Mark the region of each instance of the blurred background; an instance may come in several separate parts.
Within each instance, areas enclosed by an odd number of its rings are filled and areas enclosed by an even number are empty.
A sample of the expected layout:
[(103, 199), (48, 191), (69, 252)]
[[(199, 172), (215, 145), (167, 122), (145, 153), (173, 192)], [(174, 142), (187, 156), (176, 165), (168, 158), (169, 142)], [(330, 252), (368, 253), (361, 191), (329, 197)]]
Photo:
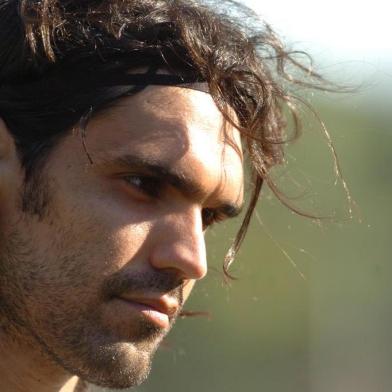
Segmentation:
[(320, 125), (311, 113), (303, 111), (304, 130), (301, 138), (287, 148), (287, 165), (274, 173), (283, 191), (293, 197), (293, 203), (314, 214), (334, 217), (320, 222), (298, 216), (280, 204), (268, 189), (264, 189), (262, 199), (241, 252), (231, 270), (239, 279), (228, 286), (223, 283), (221, 268), (222, 258), (241, 220), (211, 231), (208, 236), (209, 256), (209, 275), (199, 284), (185, 309), (210, 311), (211, 317), (181, 319), (157, 354), (149, 380), (135, 391), (141, 392), (198, 391), (230, 392), (247, 391), (287, 392), (386, 392), (392, 390), (392, 241), (391, 237), (392, 197), (392, 31), (390, 21), (390, 4), (383, 0), (314, 2), (299, 0), (294, 2), (247, 0), (247, 4), (261, 14), (293, 49), (304, 49), (313, 56), (318, 71), (337, 82), (362, 86), (356, 94), (307, 93), (306, 98), (317, 111), (329, 130), (338, 155), (342, 171), (356, 205), (353, 219), (349, 219), (349, 206), (342, 183), (335, 181), (332, 156)]

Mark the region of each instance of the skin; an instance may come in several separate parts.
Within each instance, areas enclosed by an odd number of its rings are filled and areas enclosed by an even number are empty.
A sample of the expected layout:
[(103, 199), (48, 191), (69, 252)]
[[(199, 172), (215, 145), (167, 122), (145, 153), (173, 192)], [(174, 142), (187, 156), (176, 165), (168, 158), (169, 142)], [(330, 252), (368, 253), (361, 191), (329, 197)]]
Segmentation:
[[(147, 377), (154, 352), (174, 322), (196, 281), (206, 276), (207, 268), (204, 234), (214, 218), (225, 219), (224, 213), (240, 207), (243, 199), (243, 175), (240, 137), (237, 130), (227, 125), (223, 131), (223, 117), (208, 94), (184, 88), (151, 86), (135, 96), (122, 99), (116, 106), (93, 117), (87, 127), (85, 142), (93, 164), (89, 162), (77, 130), (70, 131), (53, 150), (32, 184), (24, 185), (24, 173), (16, 153), (14, 141), (4, 123), (0, 124), (0, 349), (0, 377), (3, 391), (23, 392), (35, 390), (43, 392), (74, 391), (79, 379), (111, 388), (120, 388), (138, 385)], [(170, 326), (161, 326), (127, 304), (118, 297), (125, 294), (132, 298), (165, 298), (175, 311), (170, 316)]]

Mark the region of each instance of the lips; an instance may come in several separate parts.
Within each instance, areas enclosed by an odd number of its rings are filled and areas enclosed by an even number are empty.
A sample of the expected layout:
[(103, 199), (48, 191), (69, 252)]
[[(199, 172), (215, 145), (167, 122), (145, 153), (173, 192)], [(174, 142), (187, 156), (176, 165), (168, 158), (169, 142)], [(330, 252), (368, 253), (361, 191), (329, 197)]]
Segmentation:
[(131, 312), (139, 314), (157, 326), (163, 328), (168, 328), (170, 324), (170, 319), (178, 312), (179, 306), (178, 302), (176, 299), (165, 294), (160, 296), (144, 295), (145, 296), (123, 295), (117, 298), (125, 302), (128, 306)]

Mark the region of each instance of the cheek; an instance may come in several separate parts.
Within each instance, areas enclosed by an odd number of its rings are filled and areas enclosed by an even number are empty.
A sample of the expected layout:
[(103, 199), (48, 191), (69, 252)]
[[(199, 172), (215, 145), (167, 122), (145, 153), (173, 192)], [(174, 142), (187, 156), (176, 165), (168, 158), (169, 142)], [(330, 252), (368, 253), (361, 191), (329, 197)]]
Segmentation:
[[(150, 231), (150, 222), (146, 220), (142, 208), (129, 208), (131, 207), (109, 195), (94, 195), (86, 195), (73, 201), (71, 206), (64, 204), (61, 215), (56, 218), (55, 225), (60, 228), (57, 242), (62, 243), (61, 247), (66, 253), (68, 249), (78, 250), (84, 260), (85, 266), (91, 268), (94, 275), (98, 278), (115, 272), (134, 260), (143, 259), (143, 250)], [(67, 228), (67, 232), (61, 233), (61, 227)]]
[(50, 225), (44, 223), (29, 225), (29, 230), (25, 234), (26, 240), (32, 232), (30, 257), (24, 264), (27, 270), (34, 274), (35, 279), (28, 278), (29, 274), (25, 274), (25, 282), (29, 287), (30, 292), (40, 292), (39, 287), (46, 287), (45, 292), (54, 291), (56, 298), (63, 292), (68, 296), (81, 295), (94, 298), (97, 294), (104, 279), (122, 269), (130, 267), (145, 259), (142, 251), (149, 228), (142, 224), (119, 224), (109, 212), (98, 214), (86, 208), (83, 214), (75, 212), (51, 221)]
[[(138, 269), (145, 260), (148, 255), (144, 254), (147, 247), (145, 245), (149, 230), (148, 225), (138, 224), (119, 225), (111, 219), (107, 220), (101, 215), (99, 219), (92, 220), (90, 225), (73, 232), (74, 240), (69, 243), (69, 249), (74, 249), (70, 252), (78, 255), (73, 264), (76, 270), (83, 274), (92, 287), (99, 286), (103, 280), (123, 269)], [(63, 265), (63, 269), (68, 267)], [(87, 231), (88, 235), (83, 234)]]
[(126, 224), (119, 227), (112, 228), (103, 241), (107, 244), (105, 247), (107, 255), (106, 266), (109, 267), (109, 272), (113, 273), (119, 270), (127, 267), (132, 264), (134, 269), (141, 265), (140, 264), (145, 262), (148, 258), (147, 249), (148, 251), (148, 235), (151, 230), (149, 223), (139, 223), (137, 224)]
[[(65, 314), (77, 317), (82, 312), (92, 312), (92, 309), (99, 309), (102, 291), (102, 284), (108, 277), (125, 268), (134, 270), (138, 268), (139, 261), (145, 261), (141, 252), (145, 237), (145, 228), (138, 225), (125, 226), (120, 229), (109, 226), (103, 226), (103, 221), (97, 227), (97, 221), (88, 223), (80, 221), (76, 226), (68, 226), (66, 230), (61, 227), (56, 230), (52, 226), (52, 234), (50, 243), (43, 235), (29, 246), (29, 258), (20, 261), (24, 267), (18, 269), (18, 279), (20, 287), (20, 294), (33, 324), (40, 324), (40, 315), (49, 314), (52, 320), (63, 320)], [(41, 230), (41, 235), (45, 234), (47, 230)]]

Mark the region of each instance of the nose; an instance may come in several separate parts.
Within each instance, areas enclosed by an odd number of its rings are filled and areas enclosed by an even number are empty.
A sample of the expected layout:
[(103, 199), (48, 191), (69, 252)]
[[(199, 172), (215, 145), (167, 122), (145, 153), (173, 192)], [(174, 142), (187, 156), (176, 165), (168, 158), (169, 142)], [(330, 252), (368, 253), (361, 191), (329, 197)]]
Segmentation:
[(159, 269), (175, 269), (180, 279), (202, 279), (207, 274), (207, 263), (205, 242), (201, 214), (199, 208), (190, 208), (184, 211), (168, 214), (163, 217), (158, 224), (157, 232), (155, 232), (155, 243), (150, 254), (150, 262), (153, 267)]

